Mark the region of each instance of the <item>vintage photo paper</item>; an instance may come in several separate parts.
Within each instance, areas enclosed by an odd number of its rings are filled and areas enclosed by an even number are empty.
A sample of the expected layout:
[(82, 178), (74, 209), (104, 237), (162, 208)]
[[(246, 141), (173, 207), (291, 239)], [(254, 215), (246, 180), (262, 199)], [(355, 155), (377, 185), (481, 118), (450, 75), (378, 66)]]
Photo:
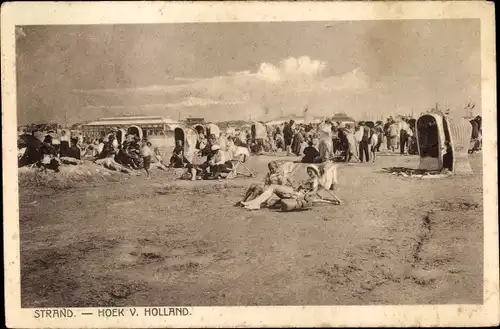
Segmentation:
[(1, 13), (2, 89), (2, 141), (6, 326), (16, 328), (252, 327), (459, 326), (495, 325), (499, 323), (496, 104), (496, 63), (493, 6), (492, 2), (285, 2), (281, 3), (241, 2), (4, 3)]

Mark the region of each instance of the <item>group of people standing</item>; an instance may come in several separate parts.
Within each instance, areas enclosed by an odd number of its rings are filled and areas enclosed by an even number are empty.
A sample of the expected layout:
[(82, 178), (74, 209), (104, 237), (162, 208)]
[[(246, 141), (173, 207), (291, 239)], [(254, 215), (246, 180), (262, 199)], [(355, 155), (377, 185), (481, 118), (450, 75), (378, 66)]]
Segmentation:
[(327, 160), (332, 160), (348, 162), (355, 160), (359, 162), (375, 162), (377, 153), (381, 151), (381, 146), (386, 145), (387, 150), (394, 152), (398, 149), (402, 155), (415, 152), (414, 128), (409, 118), (401, 117), (395, 120), (390, 116), (385, 124), (379, 120), (375, 124), (367, 122), (348, 123), (344, 124), (327, 119), (319, 124), (298, 125), (292, 120), (275, 129), (270, 137), (277, 147), (281, 147), (289, 155), (294, 154), (301, 158), (301, 162), (308, 163), (321, 163)]

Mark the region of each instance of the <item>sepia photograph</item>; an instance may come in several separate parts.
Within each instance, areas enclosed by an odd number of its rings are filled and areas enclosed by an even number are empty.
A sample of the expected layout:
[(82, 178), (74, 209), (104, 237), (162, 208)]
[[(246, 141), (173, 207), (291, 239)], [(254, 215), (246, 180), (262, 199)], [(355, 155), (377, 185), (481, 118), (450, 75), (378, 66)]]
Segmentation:
[[(17, 23), (11, 26), (13, 80), (2, 80), (2, 121), (12, 163), (4, 164), (4, 179), (10, 177), (16, 203), (7, 203), (6, 194), (13, 191), (4, 186), (4, 204), (17, 204), (18, 211), (3, 219), (13, 225), (17, 246), (5, 252), (14, 252), (20, 309), (32, 309), (26, 316), (49, 328), (62, 319), (115, 319), (133, 316), (166, 320), (183, 317), (183, 326), (205, 325), (188, 321), (202, 307), (409, 306), (484, 305), (486, 299), (495, 299), (496, 313), (489, 321), (498, 321), (498, 259), (485, 266), (487, 248), (498, 256), (496, 147), (495, 54), (485, 63), (484, 25), (480, 17), (407, 18), (324, 19), (309, 14), (308, 19), (146, 21), (100, 22)], [(484, 279), (490, 270), (496, 291), (488, 293)], [(2, 24), (2, 77), (4, 73), (5, 30)], [(313, 316), (311, 324), (334, 323)], [(238, 318), (218, 326), (238, 326)], [(5, 104), (6, 87), (10, 87), (10, 104)], [(491, 66), (489, 78), (484, 77), (486, 63)], [(17, 139), (17, 166), (12, 153)], [(166, 8), (161, 17), (170, 16)]]

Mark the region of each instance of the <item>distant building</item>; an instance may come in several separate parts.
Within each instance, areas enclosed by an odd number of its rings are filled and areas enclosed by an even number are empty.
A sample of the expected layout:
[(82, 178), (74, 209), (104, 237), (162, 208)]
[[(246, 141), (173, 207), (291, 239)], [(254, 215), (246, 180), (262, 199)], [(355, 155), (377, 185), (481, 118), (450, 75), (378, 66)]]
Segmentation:
[(156, 136), (165, 136), (168, 132), (172, 132), (175, 128), (180, 126), (181, 124), (177, 121), (160, 116), (123, 116), (121, 117), (109, 117), (101, 118), (95, 121), (86, 123), (82, 126), (83, 136), (91, 138), (98, 138), (103, 137), (114, 128), (121, 130), (123, 129), (127, 133), (135, 134), (141, 137)]
[(319, 123), (323, 121), (324, 117), (316, 116), (304, 116), (294, 115), (290, 115), (288, 116), (284, 116), (271, 121), (266, 122), (267, 125), (279, 125), (283, 123), (288, 122), (292, 119), (296, 124), (313, 123)]
[(187, 126), (192, 126), (198, 124), (204, 124), (205, 122), (204, 118), (199, 118), (189, 117), (191, 118), (186, 118), (185, 121)]

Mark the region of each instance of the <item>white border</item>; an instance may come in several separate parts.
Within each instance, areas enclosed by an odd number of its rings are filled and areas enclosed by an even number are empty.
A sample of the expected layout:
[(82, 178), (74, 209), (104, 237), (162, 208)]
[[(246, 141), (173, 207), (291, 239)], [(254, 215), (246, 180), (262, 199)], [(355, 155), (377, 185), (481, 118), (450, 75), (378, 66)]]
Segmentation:
[[(159, 2), (43, 3), (3, 3), (1, 8), (2, 104), (2, 135), (4, 211), (5, 294), (7, 326), (19, 328), (43, 327), (48, 328), (58, 327), (77, 328), (98, 327), (103, 328), (166, 327), (301, 326), (481, 326), (499, 324), (498, 226), (497, 197), (496, 92), (496, 67), (494, 10), (493, 3), (469, 1), (449, 2), (434, 2), (357, 2), (331, 3), (317, 2), (303, 3), (285, 2), (281, 3), (239, 2), (163, 3)], [(481, 22), (482, 103), (484, 132), (483, 140), (484, 186), (484, 305), (390, 306), (353, 306), (241, 307), (196, 307), (191, 309), (192, 315), (185, 317), (128, 317), (107, 319), (98, 317), (66, 319), (34, 319), (32, 309), (20, 309), (19, 216), (16, 145), (17, 127), (16, 115), (15, 48), (15, 25), (98, 24), (201, 22), (276, 21), (384, 20), (391, 19), (441, 19), (445, 18), (479, 18)]]

